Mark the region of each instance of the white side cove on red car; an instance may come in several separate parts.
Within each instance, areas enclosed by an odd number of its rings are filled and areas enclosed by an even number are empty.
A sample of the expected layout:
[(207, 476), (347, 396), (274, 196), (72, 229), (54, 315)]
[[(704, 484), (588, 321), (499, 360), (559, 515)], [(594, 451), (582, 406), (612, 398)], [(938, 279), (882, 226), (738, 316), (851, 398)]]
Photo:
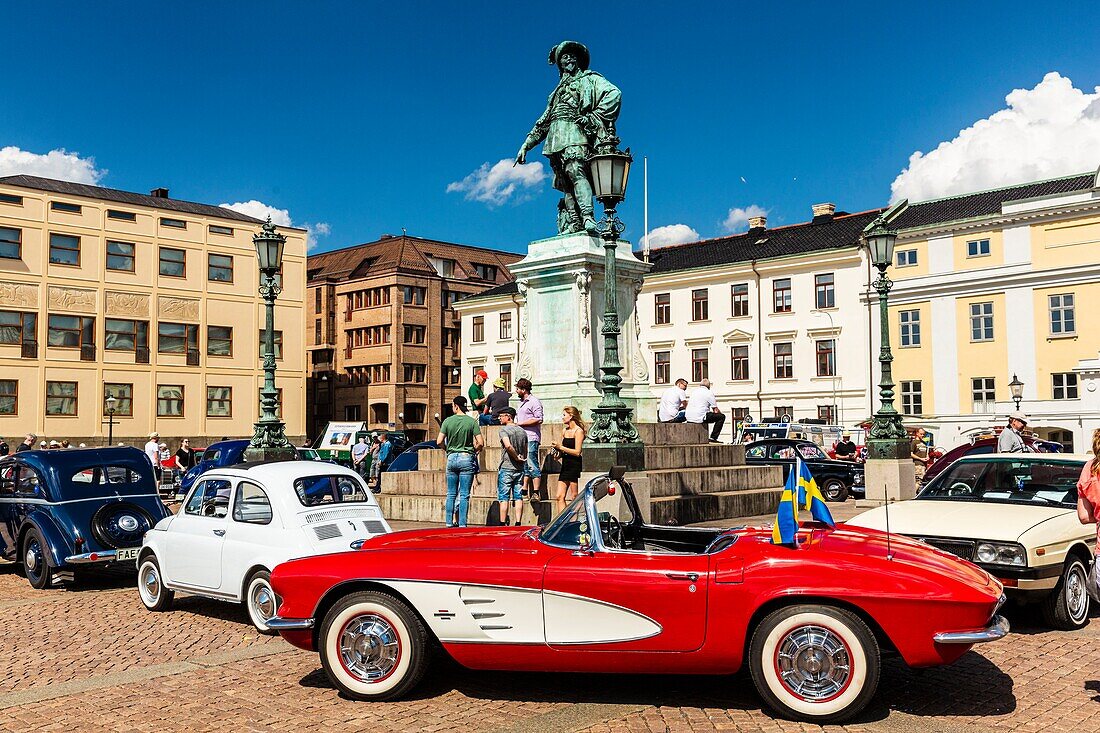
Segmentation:
[(391, 531), (376, 500), (359, 475), (347, 468), (323, 462), (294, 461), (215, 469), (200, 476), (175, 515), (163, 520), (147, 533), (137, 559), (139, 596), (149, 610), (160, 611), (169, 609), (174, 591), (245, 604), (254, 625), (263, 633), (273, 633), (265, 624), (275, 613), (278, 604), (269, 582), (270, 571), (278, 564), (291, 559), (358, 549), (366, 539)]

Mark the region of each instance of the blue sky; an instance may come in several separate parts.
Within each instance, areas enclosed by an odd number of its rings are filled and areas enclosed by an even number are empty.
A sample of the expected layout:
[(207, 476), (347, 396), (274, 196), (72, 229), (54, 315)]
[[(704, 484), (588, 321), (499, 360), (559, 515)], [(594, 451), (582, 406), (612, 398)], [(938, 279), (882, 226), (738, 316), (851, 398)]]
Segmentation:
[[(1011, 89), (1034, 87), (1055, 70), (1088, 94), (1100, 83), (1100, 6), (1086, 3), (675, 3), (418, 3), (316, 2), (58, 3), (41, 1), (5, 7), (7, 69), (0, 79), (0, 144), (39, 154), (60, 148), (94, 159), (101, 185), (139, 191), (168, 185), (174, 197), (213, 203), (255, 200), (290, 212), (295, 224), (328, 224), (317, 250), (358, 243), (406, 228), (410, 234), (513, 250), (554, 232), (555, 193), (546, 182), (493, 207), (446, 188), (480, 167), (513, 156), (557, 78), (545, 61), (549, 47), (568, 37), (590, 45), (593, 67), (624, 90), (619, 135), (636, 154), (650, 157), (650, 227), (683, 223), (705, 238), (722, 234), (730, 208), (764, 207), (772, 225), (805, 220), (813, 202), (832, 201), (850, 212), (883, 205), (912, 151), (928, 151), (1003, 107)], [(635, 242), (642, 234), (642, 178), (639, 164), (622, 215)], [(1087, 148), (1076, 170), (1096, 168), (1100, 158)]]

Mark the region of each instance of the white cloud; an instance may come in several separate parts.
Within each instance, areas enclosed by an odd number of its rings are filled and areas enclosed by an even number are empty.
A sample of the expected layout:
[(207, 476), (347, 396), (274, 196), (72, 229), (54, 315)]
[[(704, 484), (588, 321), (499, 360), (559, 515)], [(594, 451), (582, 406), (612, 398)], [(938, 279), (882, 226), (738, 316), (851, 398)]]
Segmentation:
[(326, 222), (306, 223), (299, 225), (295, 225), (288, 210), (275, 208), (257, 200), (230, 204), (226, 203), (220, 204), (221, 207), (233, 210), (255, 218), (265, 220), (270, 216), (272, 223), (278, 226), (298, 226), (307, 230), (307, 250), (312, 250), (317, 244), (317, 237), (328, 236), (331, 232), (331, 226)]
[(1100, 163), (1100, 86), (1091, 95), (1074, 87), (1072, 81), (1056, 72), (1049, 72), (1033, 89), (1015, 89), (1005, 97), (1006, 107), (960, 131), (954, 139), (942, 143), (929, 153), (915, 152), (909, 157), (909, 165), (891, 184), (891, 200), (906, 198), (917, 201), (1090, 171)]
[(463, 192), (467, 200), (480, 201), (492, 207), (499, 206), (514, 198), (517, 202), (523, 200), (539, 190), (548, 173), (541, 162), (528, 163), (514, 167), (512, 159), (503, 159), (492, 165), (487, 162), (461, 180), (449, 183), (446, 192)]
[(0, 147), (0, 176), (24, 174), (86, 184), (95, 184), (106, 175), (107, 171), (99, 169), (95, 166), (94, 158), (89, 157), (85, 158), (76, 153), (70, 153), (62, 149), (52, 150), (45, 154), (38, 154), (25, 151), (15, 146)]
[(653, 249), (696, 241), (700, 239), (699, 233), (691, 227), (685, 224), (673, 224), (655, 228), (649, 232), (648, 237), (642, 236), (642, 247), (645, 248), (648, 240), (649, 247)]
[(729, 209), (727, 216), (720, 226), (727, 232), (735, 232), (747, 226), (748, 220), (753, 217), (762, 216), (766, 216), (768, 212), (762, 207), (756, 204), (752, 204), (744, 208), (734, 207)]

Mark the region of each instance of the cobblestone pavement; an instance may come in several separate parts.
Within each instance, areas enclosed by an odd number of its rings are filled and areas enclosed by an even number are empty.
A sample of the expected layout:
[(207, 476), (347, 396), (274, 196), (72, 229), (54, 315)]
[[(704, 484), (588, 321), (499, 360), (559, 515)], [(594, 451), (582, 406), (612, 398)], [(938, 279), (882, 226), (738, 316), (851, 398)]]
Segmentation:
[[(717, 678), (475, 673), (441, 662), (409, 701), (384, 704), (360, 703), (341, 698), (329, 684), (315, 654), (297, 651), (278, 638), (257, 635), (238, 606), (183, 597), (172, 612), (151, 615), (141, 606), (129, 575), (89, 578), (70, 589), (33, 591), (11, 565), (0, 566), (0, 732), (96, 730), (126, 733), (145, 731), (320, 731), (343, 730), (400, 731), (589, 731), (593, 733), (669, 731), (815, 731), (821, 728), (777, 720), (763, 710), (746, 674)], [(835, 731), (1100, 731), (1100, 620), (1076, 634), (1037, 629), (1030, 613), (1010, 613), (1016, 632), (1004, 642), (985, 645), (948, 668), (915, 672), (892, 660), (886, 662), (878, 696), (856, 722)]]

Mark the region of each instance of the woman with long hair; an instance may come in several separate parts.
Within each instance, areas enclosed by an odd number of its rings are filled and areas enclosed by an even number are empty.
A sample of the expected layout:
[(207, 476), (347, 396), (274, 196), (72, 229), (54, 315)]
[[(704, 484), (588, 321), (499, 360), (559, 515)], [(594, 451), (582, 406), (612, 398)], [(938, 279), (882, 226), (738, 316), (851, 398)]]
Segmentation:
[[(1081, 524), (1089, 524), (1097, 521), (1097, 515), (1100, 511), (1100, 428), (1093, 432), (1092, 447), (1093, 458), (1085, 463), (1077, 484), (1078, 494), (1077, 512)], [(1098, 539), (1100, 539), (1100, 526), (1098, 526)]]
[(568, 502), (578, 495), (578, 484), (582, 468), (582, 447), (586, 432), (586, 426), (579, 410), (573, 406), (565, 406), (562, 414), (563, 432), (561, 442), (553, 442), (553, 448), (560, 456), (561, 466), (555, 498), (558, 513), (564, 510)]

